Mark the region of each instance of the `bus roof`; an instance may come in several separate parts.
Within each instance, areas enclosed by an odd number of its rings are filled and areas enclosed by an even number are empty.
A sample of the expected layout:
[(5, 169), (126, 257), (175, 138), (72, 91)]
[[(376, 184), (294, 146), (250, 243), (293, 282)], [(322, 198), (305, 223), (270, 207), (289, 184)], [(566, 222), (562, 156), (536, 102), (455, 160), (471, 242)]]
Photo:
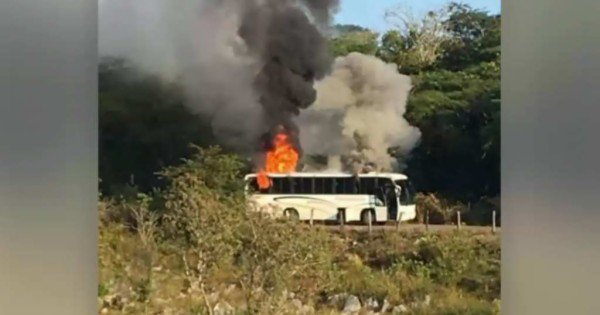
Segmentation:
[[(389, 178), (393, 180), (403, 180), (408, 179), (406, 175), (400, 173), (382, 172), (376, 172), (353, 174), (349, 173), (335, 172), (294, 172), (290, 173), (267, 173), (268, 176), (277, 178), (288, 177), (320, 177), (324, 178), (335, 177), (353, 177), (357, 175), (359, 178), (378, 177), (382, 177)], [(243, 178), (246, 180), (257, 176), (256, 172), (255, 173), (248, 174)]]

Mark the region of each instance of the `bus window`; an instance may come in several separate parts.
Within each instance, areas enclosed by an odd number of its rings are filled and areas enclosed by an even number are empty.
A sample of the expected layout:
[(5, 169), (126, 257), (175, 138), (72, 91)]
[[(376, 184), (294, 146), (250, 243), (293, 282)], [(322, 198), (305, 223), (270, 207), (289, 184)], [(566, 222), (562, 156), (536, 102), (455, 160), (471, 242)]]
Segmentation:
[(363, 194), (374, 194), (375, 192), (375, 178), (363, 177), (365, 178), (360, 178), (360, 193)]
[(379, 178), (378, 181), (378, 187), (392, 187), (392, 189), (394, 185), (391, 179), (387, 178)]
[(269, 190), (269, 194), (281, 194), (282, 192), (282, 184), (283, 178), (279, 178), (275, 177), (270, 179), (272, 180), (272, 185)]
[(410, 205), (415, 204), (415, 199), (414, 201), (415, 193), (415, 192), (412, 185), (409, 181), (405, 180), (398, 180), (395, 182), (401, 189), (400, 198), (400, 203), (406, 205)]
[(356, 194), (357, 192), (357, 184), (355, 183), (355, 179), (351, 177), (342, 177), (340, 178), (336, 178), (336, 186), (335, 193), (338, 194)]
[(333, 194), (334, 192), (334, 184), (335, 182), (333, 178), (323, 178), (324, 184), (323, 182), (324, 188), (324, 194)]
[(290, 178), (282, 178), (280, 179), (281, 185), (281, 191), (278, 193), (283, 194), (290, 194), (291, 192), (291, 182)]
[(322, 178), (318, 177), (314, 179), (315, 181), (315, 193), (318, 194), (333, 194), (334, 192), (334, 182), (333, 178)]
[(344, 188), (344, 183), (343, 178), (334, 178), (333, 180), (334, 190), (333, 188), (333, 193), (338, 194), (343, 194), (345, 193)]
[(250, 178), (248, 181), (248, 188), (249, 192), (257, 193), (261, 193), (257, 183), (257, 179), (255, 178)]
[(291, 188), (290, 191), (292, 193), (299, 194), (304, 193), (302, 190), (301, 182), (301, 178), (295, 177), (290, 177), (289, 179)]
[(314, 178), (315, 186), (315, 194), (323, 194), (325, 193), (325, 189), (324, 184), (325, 186), (324, 178)]
[(312, 194), (313, 192), (312, 182), (312, 178), (304, 177), (300, 179), (301, 186), (300, 190), (302, 194)]
[(306, 193), (302, 190), (302, 178), (294, 177), (290, 177), (289, 180), (291, 188), (290, 189), (290, 193), (293, 194), (302, 194)]

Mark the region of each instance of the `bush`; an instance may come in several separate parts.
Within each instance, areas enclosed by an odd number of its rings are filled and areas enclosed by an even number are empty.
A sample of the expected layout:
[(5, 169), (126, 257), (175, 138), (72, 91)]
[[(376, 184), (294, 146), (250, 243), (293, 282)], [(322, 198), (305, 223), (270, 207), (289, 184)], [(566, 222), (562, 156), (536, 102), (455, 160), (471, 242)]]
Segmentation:
[(263, 294), (271, 295), (280, 293), (284, 289), (300, 291), (307, 295), (315, 294), (320, 291), (327, 275), (321, 272), (326, 266), (331, 264), (331, 256), (328, 250), (328, 238), (322, 232), (308, 231), (301, 226), (290, 222), (273, 220), (248, 211), (240, 183), (242, 162), (234, 156), (223, 154), (217, 147), (206, 149), (197, 148), (197, 153), (179, 166), (168, 168), (160, 174), (168, 184), (167, 188), (163, 193), (165, 238), (176, 241), (180, 245), (179, 249), (192, 287), (204, 292), (211, 279), (224, 268), (237, 271), (228, 279), (243, 289), (248, 306), (257, 309)]
[(500, 227), (500, 200), (499, 196), (494, 198), (483, 198), (477, 202), (473, 204), (471, 210), (466, 218), (470, 223), (478, 225), (491, 225), (492, 221), (493, 211), (496, 211), (496, 225)]
[(445, 224), (456, 223), (456, 214), (459, 210), (463, 214), (467, 212), (468, 208), (464, 204), (457, 202), (453, 203), (446, 199), (441, 198), (437, 195), (432, 193), (426, 194), (419, 193), (415, 198), (417, 215), (417, 222), (424, 223), (427, 212), (429, 216), (429, 223), (434, 224)]

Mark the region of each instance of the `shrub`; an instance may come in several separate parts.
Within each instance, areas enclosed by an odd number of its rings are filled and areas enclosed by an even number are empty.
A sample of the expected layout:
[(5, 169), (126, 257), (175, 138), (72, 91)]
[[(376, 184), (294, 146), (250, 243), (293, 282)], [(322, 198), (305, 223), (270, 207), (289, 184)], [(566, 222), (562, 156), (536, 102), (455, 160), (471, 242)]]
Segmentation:
[(468, 209), (464, 204), (457, 202), (450, 202), (449, 200), (442, 198), (437, 195), (432, 193), (426, 194), (419, 193), (415, 198), (416, 200), (417, 222), (424, 223), (427, 212), (429, 216), (429, 223), (434, 224), (441, 224), (456, 223), (456, 214), (459, 210), (462, 213), (466, 213)]

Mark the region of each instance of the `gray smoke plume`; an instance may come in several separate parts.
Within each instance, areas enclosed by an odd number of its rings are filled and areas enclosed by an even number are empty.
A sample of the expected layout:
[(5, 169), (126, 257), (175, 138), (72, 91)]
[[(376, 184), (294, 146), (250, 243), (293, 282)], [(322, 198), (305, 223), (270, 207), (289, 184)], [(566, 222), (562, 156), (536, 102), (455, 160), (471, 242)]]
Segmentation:
[(283, 125), (298, 134), (293, 118), (315, 101), (316, 93), (312, 84), (329, 72), (332, 61), (328, 54), (326, 38), (321, 34), (338, 5), (338, 0), (191, 0), (177, 2), (162, 0), (99, 0), (99, 35), (100, 55), (123, 55), (150, 71), (162, 74), (165, 78), (181, 80), (187, 92), (189, 106), (197, 112), (210, 116), (214, 133), (229, 146), (248, 153), (255, 149), (263, 134), (278, 125)]
[[(406, 158), (420, 138), (420, 131), (408, 123), (404, 118), (406, 103), (411, 86), (410, 77), (398, 73), (395, 64), (387, 64), (377, 58), (357, 53), (352, 53), (344, 57), (340, 57), (335, 60), (332, 73), (316, 84), (318, 98), (314, 105), (301, 113), (297, 120), (302, 131), (301, 138), (305, 154), (328, 156), (328, 169), (341, 168), (345, 171), (359, 171), (372, 163), (377, 170), (401, 170), (404, 165), (396, 163), (396, 159), (390, 155), (389, 150), (393, 148), (397, 156)], [(309, 163), (307, 167), (315, 167)]]

